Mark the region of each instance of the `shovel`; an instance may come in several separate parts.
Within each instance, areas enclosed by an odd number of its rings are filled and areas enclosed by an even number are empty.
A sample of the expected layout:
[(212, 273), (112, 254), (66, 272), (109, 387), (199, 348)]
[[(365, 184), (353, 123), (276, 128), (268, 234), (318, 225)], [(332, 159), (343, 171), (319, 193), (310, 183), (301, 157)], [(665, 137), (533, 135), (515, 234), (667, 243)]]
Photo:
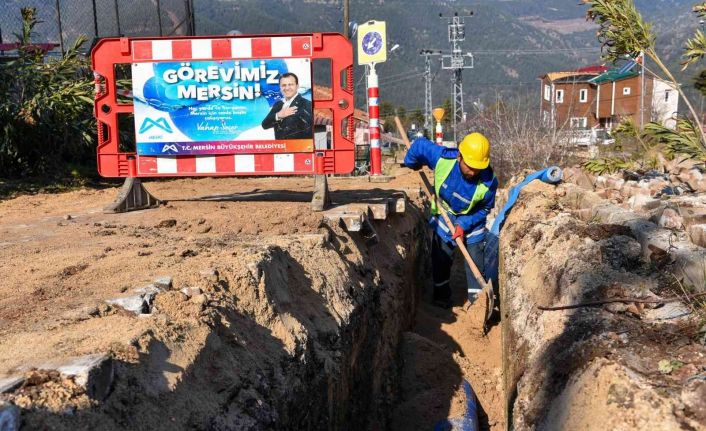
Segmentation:
[[(467, 250), (464, 242), (462, 238), (456, 238), (455, 242), (465, 259), (481, 289), (480, 297), (476, 300), (486, 299), (483, 328), (485, 333), (489, 331), (488, 323), (493, 312), (495, 299), (491, 281), (486, 281), (483, 277)], [(455, 231), (455, 227), (451, 221), (445, 209), (441, 204), (434, 192), (434, 189), (426, 176), (423, 172), (419, 172), (422, 182), (425, 184), (426, 190), (430, 198), (436, 200), (436, 206), (441, 214), (444, 221), (451, 232)], [(410, 148), (410, 143), (399, 118), (395, 115), (395, 122), (403, 141), (408, 149)]]

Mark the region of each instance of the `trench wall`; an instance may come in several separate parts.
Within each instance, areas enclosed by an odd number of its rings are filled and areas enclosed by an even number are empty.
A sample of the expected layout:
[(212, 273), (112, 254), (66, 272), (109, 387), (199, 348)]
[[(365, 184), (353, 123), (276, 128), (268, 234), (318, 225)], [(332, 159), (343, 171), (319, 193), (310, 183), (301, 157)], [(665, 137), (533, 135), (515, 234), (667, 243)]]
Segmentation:
[[(640, 238), (627, 226), (595, 218), (585, 221), (578, 217), (582, 200), (590, 199), (570, 185), (552, 186), (534, 182), (524, 190), (517, 204), (507, 219), (500, 238), (500, 263), (501, 309), (503, 321), (503, 373), (509, 429), (523, 430), (546, 429), (704, 429), (706, 418), (702, 403), (693, 401), (705, 390), (704, 383), (688, 379), (704, 368), (703, 347), (693, 335), (699, 325), (686, 314), (665, 313), (663, 308), (649, 308), (639, 304), (619, 303), (603, 307), (583, 307), (561, 311), (540, 311), (537, 306), (554, 306), (619, 297), (655, 298), (668, 287), (666, 271), (644, 256)], [(690, 365), (688, 370), (659, 372), (659, 362), (666, 359)]]

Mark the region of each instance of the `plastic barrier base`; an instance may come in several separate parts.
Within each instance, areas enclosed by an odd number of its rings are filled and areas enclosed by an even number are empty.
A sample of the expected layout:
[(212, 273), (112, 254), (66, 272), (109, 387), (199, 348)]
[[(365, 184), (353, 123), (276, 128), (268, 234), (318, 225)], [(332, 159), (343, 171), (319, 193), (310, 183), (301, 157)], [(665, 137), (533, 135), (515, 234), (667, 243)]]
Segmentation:
[(127, 177), (120, 192), (115, 201), (102, 209), (104, 213), (119, 213), (131, 211), (158, 207), (162, 202), (149, 193), (144, 187), (140, 179), (135, 177)]

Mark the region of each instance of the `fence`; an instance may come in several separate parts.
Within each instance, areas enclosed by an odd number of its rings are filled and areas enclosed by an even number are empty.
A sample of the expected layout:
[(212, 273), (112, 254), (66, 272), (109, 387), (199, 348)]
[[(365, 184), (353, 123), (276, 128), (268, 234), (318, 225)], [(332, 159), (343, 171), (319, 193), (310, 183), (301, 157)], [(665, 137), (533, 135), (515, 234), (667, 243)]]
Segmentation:
[(62, 53), (81, 33), (90, 39), (99, 37), (120, 36), (159, 36), (192, 35), (196, 33), (194, 15), (194, 0), (7, 0), (3, 0), (5, 6), (0, 9), (0, 43), (12, 43), (17, 41), (15, 34), (20, 34), (22, 29), (21, 7), (36, 7), (39, 22), (32, 37), (33, 43), (52, 43), (57, 45)]

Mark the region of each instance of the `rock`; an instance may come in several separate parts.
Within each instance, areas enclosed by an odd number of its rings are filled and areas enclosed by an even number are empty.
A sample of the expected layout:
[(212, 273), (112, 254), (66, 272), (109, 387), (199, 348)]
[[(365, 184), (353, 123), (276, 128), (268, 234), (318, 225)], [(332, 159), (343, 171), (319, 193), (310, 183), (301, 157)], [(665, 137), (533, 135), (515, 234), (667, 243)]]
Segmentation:
[(703, 224), (706, 223), (706, 209), (702, 208), (685, 208), (680, 206), (680, 215), (682, 216), (684, 225), (686, 229), (693, 225)]
[(193, 257), (198, 255), (198, 252), (190, 249), (186, 249), (180, 253), (181, 257)]
[(177, 222), (175, 219), (168, 219), (160, 221), (157, 225), (154, 226), (157, 228), (168, 228), (176, 226)]
[(616, 190), (610, 189), (606, 191), (607, 193), (607, 198), (611, 200), (622, 201), (623, 198), (619, 190)]
[(110, 299), (106, 301), (108, 304), (117, 306), (121, 307), (126, 310), (138, 314), (149, 313), (149, 304), (145, 300), (142, 294), (120, 298)]
[(602, 204), (604, 205), (595, 206), (592, 210), (594, 215), (601, 223), (618, 224), (631, 220), (639, 219), (641, 217), (636, 213), (627, 211), (613, 204)]
[(685, 181), (686, 184), (693, 190), (697, 192), (705, 192), (706, 190), (706, 180), (701, 179), (703, 180), (693, 180)]
[(680, 398), (688, 411), (692, 415), (701, 423), (706, 423), (706, 381), (700, 380), (693, 380), (686, 385), (682, 390)]
[(219, 272), (214, 268), (210, 268), (203, 270), (199, 273), (201, 277), (205, 279), (213, 282), (217, 282), (219, 278)]
[(680, 215), (677, 210), (670, 208), (665, 208), (660, 217), (658, 223), (659, 226), (664, 227), (668, 229), (678, 229), (682, 228), (684, 219)]
[[(98, 353), (74, 358), (69, 360), (68, 362), (56, 368), (56, 370), (65, 375), (74, 376), (74, 381), (85, 388), (88, 396), (93, 399), (98, 400), (104, 400), (110, 392), (114, 377), (114, 371), (113, 362), (109, 354), (103, 353)], [(40, 367), (50, 369), (49, 367)]]
[(73, 321), (83, 321), (99, 315), (98, 305), (88, 305), (76, 309), (72, 309), (65, 312), (61, 314), (61, 318), (66, 320)]
[(63, 217), (65, 221), (66, 220), (72, 220), (73, 217), (69, 214), (68, 214)]
[(20, 421), (20, 410), (14, 405), (10, 403), (4, 401), (0, 401), (0, 431), (19, 431)]
[(133, 292), (148, 296), (151, 295), (155, 295), (161, 291), (162, 290), (153, 284), (149, 284), (141, 288), (134, 289)]
[(581, 168), (569, 168), (564, 170), (564, 180), (575, 184), (581, 187), (586, 189), (593, 190), (595, 181), (592, 175), (587, 173)]
[(661, 205), (661, 201), (650, 197), (645, 195), (640, 194), (631, 197), (628, 201), (632, 210), (645, 212), (659, 207)]
[(601, 188), (606, 188), (607, 186), (607, 178), (603, 176), (597, 176), (595, 181), (595, 185), (596, 189)]
[(6, 378), (0, 379), (0, 393), (10, 392), (22, 385), (25, 380), (25, 376), (12, 376)]
[(253, 262), (247, 264), (247, 267), (254, 279), (258, 284), (262, 275), (262, 272), (260, 268), (257, 263)]
[(199, 295), (203, 293), (202, 289), (201, 289), (197, 287), (186, 287), (182, 289), (181, 288), (181, 292), (189, 298)]
[(154, 280), (153, 285), (160, 289), (164, 290), (168, 290), (172, 287), (173, 279), (171, 276), (162, 276), (158, 277)]
[(147, 310), (142, 313), (150, 313), (151, 307), (157, 294), (162, 290), (157, 288), (153, 283), (142, 288), (135, 289), (134, 292), (142, 295), (143, 300), (147, 305)]
[(688, 227), (688, 232), (690, 240), (695, 244), (701, 247), (706, 247), (706, 224), (697, 224)]
[(609, 177), (606, 181), (606, 187), (612, 189), (616, 190), (620, 190), (623, 186), (625, 184), (625, 180), (618, 178)]
[(691, 314), (691, 310), (685, 305), (679, 302), (671, 302), (665, 304), (661, 307), (647, 310), (645, 314), (644, 318), (648, 320), (674, 320), (689, 316)]

